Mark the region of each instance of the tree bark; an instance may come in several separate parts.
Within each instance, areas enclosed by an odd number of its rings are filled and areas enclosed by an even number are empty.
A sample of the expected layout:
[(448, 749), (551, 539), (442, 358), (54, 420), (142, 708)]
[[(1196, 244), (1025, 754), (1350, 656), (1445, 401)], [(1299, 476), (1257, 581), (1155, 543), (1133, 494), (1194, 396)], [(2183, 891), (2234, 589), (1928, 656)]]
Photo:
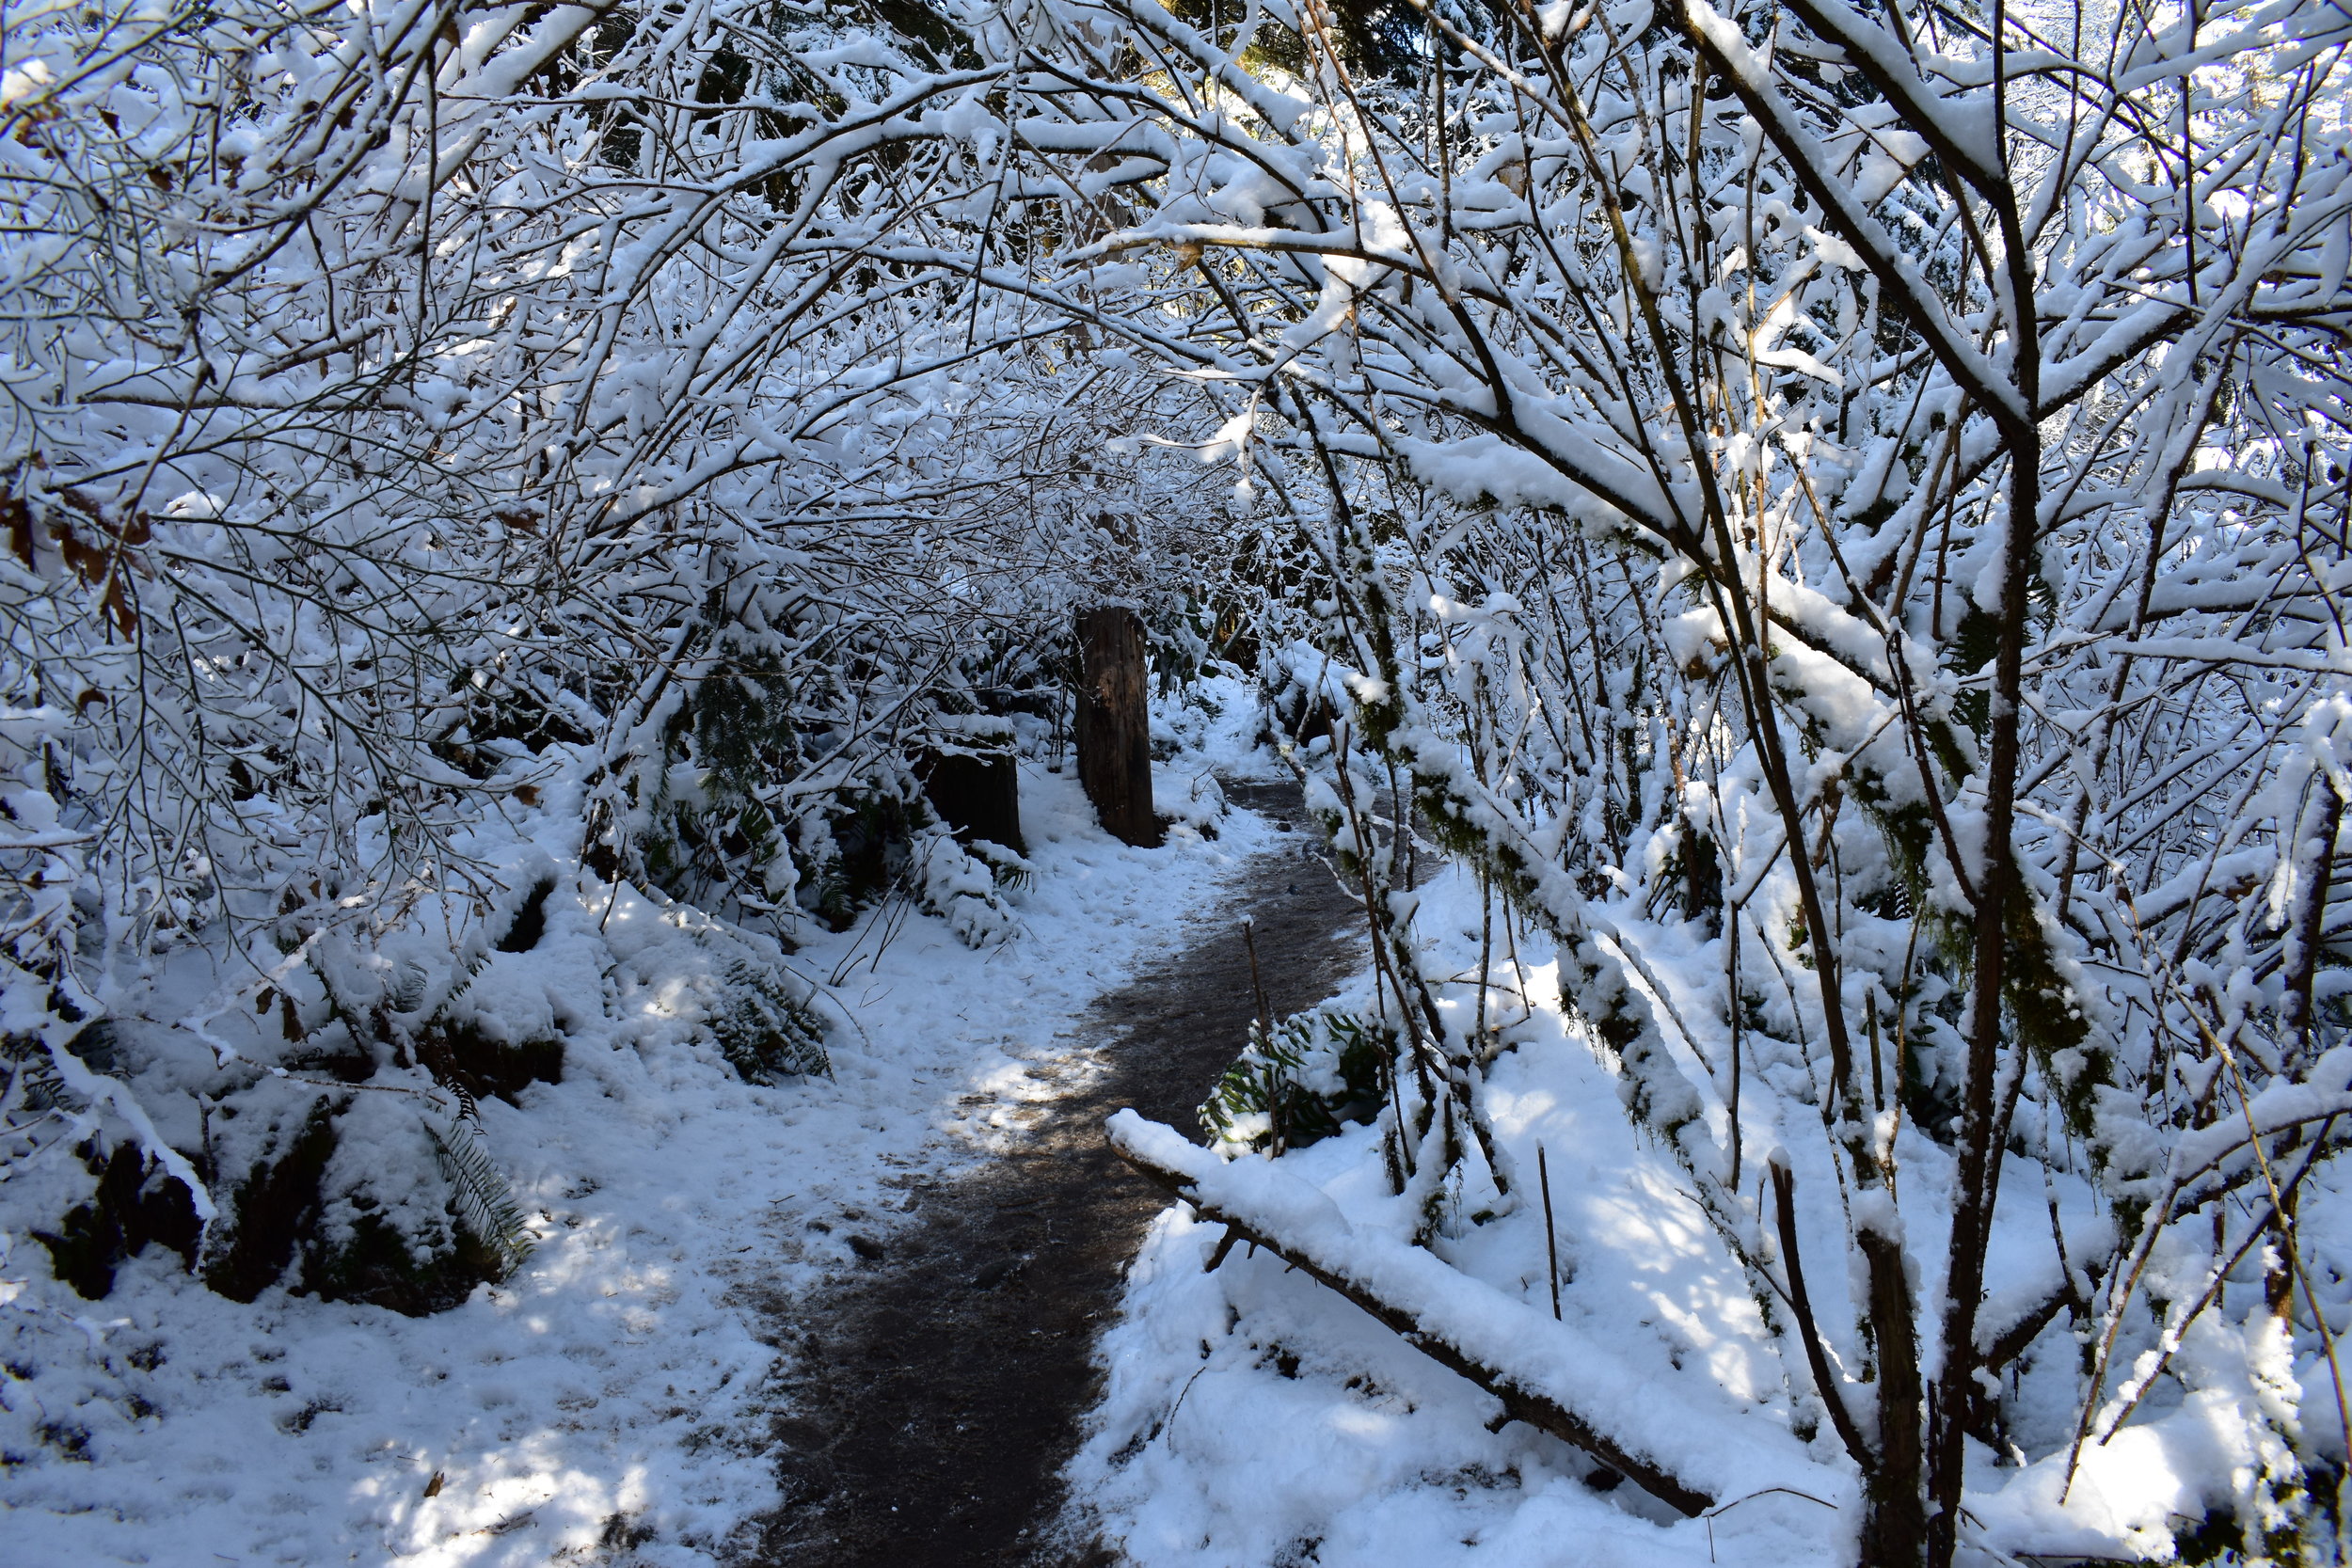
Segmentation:
[(1904, 1565), (1921, 1562), (1930, 1543), (1924, 1487), (1925, 1470), (1923, 1403), (1925, 1391), (1919, 1359), (1915, 1311), (1904, 1252), (1898, 1239), (1867, 1227), (1855, 1238), (1867, 1264), (1868, 1310), (1876, 1351), (1880, 1436), (1873, 1465), (1865, 1472), (1866, 1515), (1863, 1529), (1864, 1561), (1873, 1564)]
[[(2001, 562), (2003, 583), (1984, 782), (1985, 831), (1976, 908), (1970, 1026), (1947, 1267), (1940, 1382), (1926, 1457), (1931, 1506), (1928, 1559), (1929, 1568), (1947, 1568), (1955, 1561), (1963, 1495), (1965, 1423), (1981, 1358), (1976, 1335), (2001, 1158), (1997, 1084), (2004, 1059), (2002, 1029), (2009, 922), (2012, 907), (2030, 910), (2029, 895), (2018, 877), (2013, 833), (2021, 760), (2022, 673), (2040, 499), (2040, 447), (2030, 428), (2010, 434), (2010, 503)], [(2020, 355), (2021, 381), (2029, 406), (2035, 394), (2029, 357)]]
[(1076, 625), (1081, 658), (1081, 681), (1077, 696), (1074, 739), (1080, 781), (1104, 830), (1132, 847), (1152, 847), (1163, 842), (1152, 798), (1144, 634), (1139, 616), (1122, 606), (1080, 611)]

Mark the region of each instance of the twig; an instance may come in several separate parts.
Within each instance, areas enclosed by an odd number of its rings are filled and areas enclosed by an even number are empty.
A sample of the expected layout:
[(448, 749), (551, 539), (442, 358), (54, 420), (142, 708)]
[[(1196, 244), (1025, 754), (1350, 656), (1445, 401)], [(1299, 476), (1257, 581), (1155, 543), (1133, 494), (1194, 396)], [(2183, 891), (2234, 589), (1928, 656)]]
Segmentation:
[(1710, 1563), (1716, 1560), (1712, 1524), (1714, 1518), (1742, 1504), (1769, 1495), (1781, 1494), (1793, 1496), (1837, 1512), (1837, 1505), (1795, 1488), (1785, 1486), (1772, 1486), (1716, 1506), (1701, 1515), (1707, 1525), (1710, 1560)]
[(1819, 1396), (1842, 1442), (1859, 1465), (1868, 1472), (1876, 1457), (1863, 1438), (1833, 1374), (1811, 1307), (1801, 1266), (1793, 1209), (1793, 1178), (1785, 1151), (1775, 1149), (1768, 1161), (1777, 1227), (1789, 1290), (1789, 1298)]
[(1546, 1225), (1546, 1237), (1549, 1269), (1551, 1311), (1555, 1321), (1563, 1320), (1560, 1294), (1560, 1273), (1552, 1201), (1548, 1171), (1548, 1160), (1544, 1145), (1539, 1141), (1537, 1145), (1539, 1180)]
[(1249, 963), (1252, 984), (1261, 1028), (1267, 1039), (1271, 1040), (1273, 1025), (1268, 997), (1262, 979), (1258, 956), (1254, 942), (1254, 919), (1245, 913), (1241, 925)]

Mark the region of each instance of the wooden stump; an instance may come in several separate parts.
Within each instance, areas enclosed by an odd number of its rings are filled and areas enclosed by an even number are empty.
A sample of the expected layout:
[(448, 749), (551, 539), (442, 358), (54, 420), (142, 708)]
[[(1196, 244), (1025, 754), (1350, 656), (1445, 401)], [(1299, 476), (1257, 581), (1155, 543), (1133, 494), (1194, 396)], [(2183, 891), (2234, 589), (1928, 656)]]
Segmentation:
[(918, 770), (928, 798), (941, 819), (961, 838), (983, 840), (1022, 854), (1025, 852), (1019, 816), (1018, 774), (1009, 722), (1000, 719), (973, 716), (941, 721), (953, 736), (953, 745), (940, 748), (925, 757)]
[(1163, 840), (1152, 806), (1144, 634), (1139, 616), (1126, 608), (1104, 608), (1079, 612), (1076, 625), (1081, 659), (1081, 682), (1077, 696), (1074, 737), (1080, 781), (1104, 829), (1132, 847), (1157, 847)]

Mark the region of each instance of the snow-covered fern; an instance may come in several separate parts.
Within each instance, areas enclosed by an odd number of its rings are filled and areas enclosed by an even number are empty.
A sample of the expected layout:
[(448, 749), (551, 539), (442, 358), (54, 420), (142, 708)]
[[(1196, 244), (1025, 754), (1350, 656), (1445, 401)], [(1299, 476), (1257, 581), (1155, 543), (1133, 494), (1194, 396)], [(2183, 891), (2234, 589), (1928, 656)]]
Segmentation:
[(945, 827), (932, 826), (917, 832), (910, 872), (920, 906), (946, 921), (958, 939), (975, 949), (1002, 942), (1018, 931), (1018, 921), (1004, 900), (1000, 885), (1017, 886), (1033, 874), (1033, 866), (1020, 856), (994, 845), (962, 846)]

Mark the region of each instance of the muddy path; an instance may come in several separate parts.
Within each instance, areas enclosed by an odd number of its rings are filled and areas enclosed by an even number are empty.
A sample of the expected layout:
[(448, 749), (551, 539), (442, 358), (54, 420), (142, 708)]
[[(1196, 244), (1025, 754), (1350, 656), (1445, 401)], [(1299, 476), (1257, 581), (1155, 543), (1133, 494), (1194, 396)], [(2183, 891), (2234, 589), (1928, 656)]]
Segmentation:
[(1253, 916), (1260, 967), (1277, 1017), (1328, 997), (1364, 961), (1361, 914), (1336, 885), (1295, 821), (1296, 787), (1233, 784), (1227, 797), (1293, 829), (1241, 870), (1220, 904), (1197, 920), (1181, 945), (1098, 1001), (1076, 1027), (1079, 1055), (1012, 1150), (958, 1180), (913, 1184), (911, 1217), (882, 1239), (853, 1239), (866, 1267), (793, 1307), (782, 1337), (796, 1357), (774, 1426), (784, 1462), (785, 1505), (765, 1524), (755, 1561), (783, 1568), (1070, 1568), (1112, 1561), (1091, 1544), (1057, 1539), (1057, 1479), (1098, 1389), (1093, 1340), (1115, 1313), (1123, 1269), (1165, 1198), (1108, 1153), (1103, 1120), (1124, 1105), (1198, 1136), (1197, 1105), (1242, 1045), (1255, 1005), (1239, 918)]

